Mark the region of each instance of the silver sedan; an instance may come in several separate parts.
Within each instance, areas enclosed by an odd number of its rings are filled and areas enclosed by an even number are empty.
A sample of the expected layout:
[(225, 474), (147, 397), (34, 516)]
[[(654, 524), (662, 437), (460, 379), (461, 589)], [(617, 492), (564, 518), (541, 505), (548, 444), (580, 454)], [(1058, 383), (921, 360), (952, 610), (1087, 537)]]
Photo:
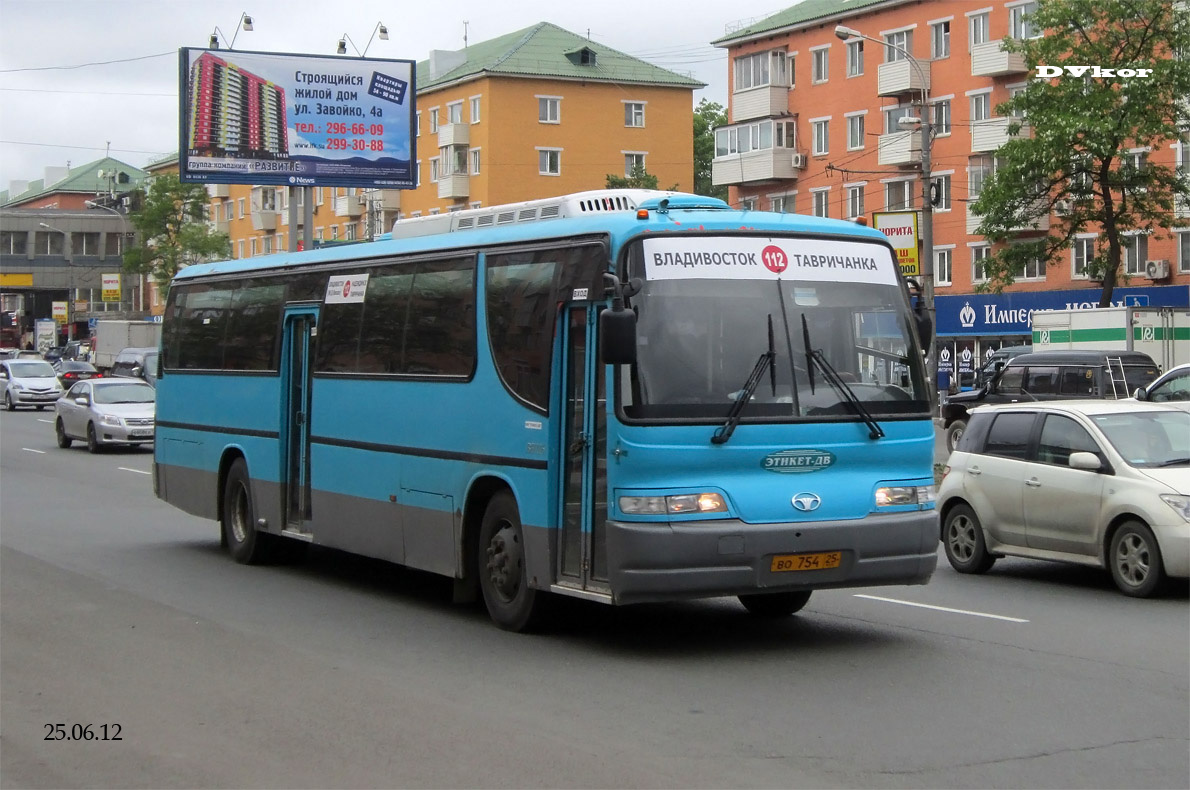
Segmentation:
[(56, 404), (55, 429), (59, 448), (69, 448), (75, 439), (85, 440), (89, 451), (96, 454), (104, 445), (115, 444), (137, 445), (153, 442), (155, 423), (155, 390), (144, 382), (126, 379), (92, 379), (76, 383)]

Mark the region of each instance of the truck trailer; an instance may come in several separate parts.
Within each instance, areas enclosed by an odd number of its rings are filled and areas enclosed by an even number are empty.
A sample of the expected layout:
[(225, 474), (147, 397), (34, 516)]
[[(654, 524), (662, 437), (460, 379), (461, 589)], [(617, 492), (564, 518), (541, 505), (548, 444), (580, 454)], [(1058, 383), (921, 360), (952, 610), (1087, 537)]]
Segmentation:
[(1032, 314), (1032, 343), (1034, 352), (1065, 349), (1139, 351), (1147, 354), (1165, 371), (1178, 364), (1190, 362), (1190, 307), (1117, 306), (1104, 308), (1039, 311)]
[(117, 356), (123, 349), (133, 347), (158, 347), (160, 342), (162, 324), (158, 322), (135, 320), (99, 320), (96, 324), (92, 340), (92, 351), (91, 362), (101, 371), (106, 372), (110, 370)]

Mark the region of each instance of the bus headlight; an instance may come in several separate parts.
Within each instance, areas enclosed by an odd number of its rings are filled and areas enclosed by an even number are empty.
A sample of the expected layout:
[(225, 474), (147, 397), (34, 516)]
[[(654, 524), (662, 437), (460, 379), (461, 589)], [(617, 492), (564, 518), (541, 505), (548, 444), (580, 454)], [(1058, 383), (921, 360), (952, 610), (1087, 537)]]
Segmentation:
[(893, 486), (878, 488), (875, 493), (875, 503), (877, 508), (896, 507), (910, 505), (925, 506), (933, 506), (935, 498), (934, 486)]
[(620, 496), (619, 501), (620, 510), (625, 514), (640, 515), (662, 515), (684, 513), (696, 513), (727, 512), (726, 502), (719, 493), (710, 493), (684, 494), (665, 496)]

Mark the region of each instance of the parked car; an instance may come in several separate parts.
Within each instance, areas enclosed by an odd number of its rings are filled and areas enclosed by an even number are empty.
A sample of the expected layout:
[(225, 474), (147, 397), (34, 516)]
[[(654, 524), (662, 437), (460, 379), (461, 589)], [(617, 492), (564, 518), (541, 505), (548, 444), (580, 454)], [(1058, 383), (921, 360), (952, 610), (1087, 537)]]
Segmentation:
[(53, 366), (57, 372), (64, 389), (68, 389), (75, 383), (80, 380), (102, 377), (101, 373), (89, 362), (70, 360), (58, 360)]
[(47, 349), (43, 356), (44, 360), (52, 364), (61, 358), (65, 347), (61, 346)]
[(1134, 396), (1137, 400), (1158, 403), (1190, 411), (1190, 363), (1185, 363), (1172, 368), (1146, 386), (1135, 391)]
[(975, 373), (974, 382), (976, 388), (990, 382), (1001, 369), (1011, 360), (1023, 354), (1032, 353), (1032, 346), (1026, 345), (999, 348), (985, 359), (984, 365)]
[(153, 442), (155, 429), (155, 390), (144, 382), (122, 378), (103, 378), (77, 382), (57, 403), (55, 425), (58, 447), (69, 448), (75, 439), (84, 440), (90, 453), (98, 453), (103, 446), (118, 444), (138, 445)]
[(147, 382), (152, 386), (156, 387), (158, 351), (157, 347), (147, 347), (143, 348), (126, 348), (119, 352), (114, 359), (110, 372), (110, 376), (138, 378)]
[(52, 366), (43, 360), (17, 359), (0, 360), (0, 383), (3, 387), (3, 400), (5, 408), (9, 411), (13, 411), (19, 406), (33, 406), (40, 410), (56, 401), (63, 393), (63, 388)]
[(77, 340), (75, 341), (69, 341), (63, 349), (61, 357), (65, 359), (71, 359), (83, 361), (90, 361), (91, 349), (91, 345), (89, 340)]
[(1021, 354), (1010, 359), (993, 379), (977, 390), (949, 395), (940, 408), (949, 451), (954, 452), (966, 428), (970, 410), (981, 404), (1084, 398), (1096, 399), (1129, 397), (1138, 387), (1143, 387), (1157, 377), (1159, 369), (1151, 357), (1141, 352), (1063, 350)]
[(11, 348), (7, 349), (0, 349), (0, 359), (42, 359), (42, 355), (37, 351), (29, 349), (24, 349)]
[(951, 454), (937, 497), (942, 540), (949, 563), (960, 573), (984, 573), (1004, 554), (1107, 568), (1120, 591), (1134, 597), (1150, 596), (1166, 577), (1190, 577), (1190, 413), (1158, 405), (1122, 399), (1038, 402), (985, 406), (975, 409), (958, 449)]

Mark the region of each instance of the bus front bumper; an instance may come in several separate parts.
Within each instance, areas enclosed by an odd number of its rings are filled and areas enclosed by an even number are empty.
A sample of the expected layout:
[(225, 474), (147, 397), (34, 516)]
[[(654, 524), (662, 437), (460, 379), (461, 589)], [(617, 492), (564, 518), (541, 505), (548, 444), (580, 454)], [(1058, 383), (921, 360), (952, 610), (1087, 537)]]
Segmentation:
[[(938, 528), (936, 510), (925, 510), (871, 516), (847, 521), (750, 524), (737, 520), (662, 522), (607, 521), (608, 576), (613, 599), (617, 604), (827, 588), (926, 584), (937, 565)], [(774, 558), (836, 552), (840, 553), (838, 567), (808, 570), (774, 570), (774, 566), (798, 565), (788, 560), (775, 564)]]

